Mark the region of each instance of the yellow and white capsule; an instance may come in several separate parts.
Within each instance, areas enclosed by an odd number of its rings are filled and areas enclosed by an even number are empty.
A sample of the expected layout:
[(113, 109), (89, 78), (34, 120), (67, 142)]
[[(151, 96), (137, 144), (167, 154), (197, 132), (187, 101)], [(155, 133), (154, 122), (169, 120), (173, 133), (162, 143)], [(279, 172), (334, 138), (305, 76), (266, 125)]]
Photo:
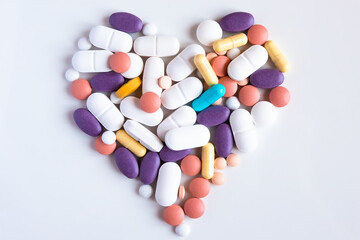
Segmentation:
[(202, 147), (202, 154), (201, 158), (202, 164), (202, 176), (206, 179), (210, 179), (213, 177), (214, 173), (214, 167), (215, 153), (214, 146), (212, 143), (208, 143)]
[(137, 156), (139, 157), (143, 157), (146, 153), (146, 148), (129, 135), (123, 130), (120, 130), (116, 132), (116, 138), (118, 142)]
[(289, 68), (289, 63), (287, 59), (275, 43), (274, 41), (270, 40), (265, 43), (264, 46), (266, 49), (271, 59), (280, 72), (288, 72)]
[(241, 33), (222, 39), (220, 39), (214, 42), (213, 44), (213, 48), (215, 52), (221, 52), (229, 50), (235, 48), (245, 45), (248, 41), (247, 35), (243, 33)]
[(123, 98), (129, 95), (135, 91), (140, 86), (142, 82), (140, 78), (138, 77), (135, 78), (130, 80), (125, 84), (120, 87), (116, 92), (117, 97), (122, 98)]
[(194, 57), (194, 62), (197, 68), (207, 84), (210, 86), (217, 84), (218, 84), (218, 79), (215, 73), (208, 60), (205, 56), (204, 54), (199, 54)]

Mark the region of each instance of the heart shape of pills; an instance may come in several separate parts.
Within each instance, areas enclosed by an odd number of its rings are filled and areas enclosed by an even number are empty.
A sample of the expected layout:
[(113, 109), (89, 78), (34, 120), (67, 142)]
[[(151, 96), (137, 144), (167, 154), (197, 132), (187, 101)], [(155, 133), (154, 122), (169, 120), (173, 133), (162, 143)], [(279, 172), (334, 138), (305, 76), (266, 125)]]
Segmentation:
[[(81, 38), (78, 42), (79, 50), (72, 57), (72, 68), (67, 70), (65, 76), (67, 80), (72, 81), (71, 92), (74, 97), (80, 100), (86, 100), (86, 108), (78, 108), (73, 115), (75, 123), (85, 133), (95, 138), (95, 148), (100, 154), (107, 155), (113, 154), (116, 164), (121, 172), (130, 179), (139, 177), (143, 185), (139, 189), (139, 194), (147, 198), (151, 197), (155, 186), (155, 199), (159, 205), (164, 207), (163, 218), (168, 225), (176, 226), (175, 231), (180, 236), (189, 235), (190, 227), (184, 220), (185, 215), (190, 218), (200, 218), (206, 209), (202, 199), (208, 195), (212, 185), (222, 185), (226, 179), (220, 170), (228, 166), (237, 166), (240, 160), (237, 152), (250, 152), (255, 150), (257, 146), (256, 127), (267, 127), (273, 124), (277, 116), (277, 107), (283, 107), (288, 104), (290, 97), (289, 91), (281, 85), (284, 81), (283, 73), (288, 71), (288, 62), (275, 43), (268, 39), (267, 29), (261, 25), (254, 25), (254, 18), (251, 14), (243, 12), (234, 12), (223, 17), (219, 23), (212, 20), (205, 20), (198, 25), (196, 32), (198, 43), (189, 44), (180, 52), (180, 44), (176, 37), (157, 35), (157, 26), (150, 23), (144, 25), (141, 19), (132, 14), (124, 12), (116, 12), (109, 17), (110, 26), (96, 26), (91, 29), (88, 38)], [(268, 97), (269, 101), (260, 101), (261, 95), (259, 89), (271, 89)], [(187, 186), (181, 185), (182, 174), (194, 177)], [(96, 73), (89, 81), (79, 77), (81, 73)], [(262, 67), (268, 62), (268, 56), (277, 69)], [(201, 157), (192, 154), (192, 149), (201, 148)], [(141, 32), (145, 35), (133, 39), (132, 33)], [(173, 57), (166, 65), (163, 57)], [(186, 191), (192, 195), (185, 200)], [(184, 204), (175, 204), (179, 200), (184, 200)], [(170, 114), (164, 119), (164, 111)], [(229, 37), (222, 37), (226, 31)], [(245, 109), (251, 106), (251, 112)], [(142, 92), (136, 91), (141, 87)]]

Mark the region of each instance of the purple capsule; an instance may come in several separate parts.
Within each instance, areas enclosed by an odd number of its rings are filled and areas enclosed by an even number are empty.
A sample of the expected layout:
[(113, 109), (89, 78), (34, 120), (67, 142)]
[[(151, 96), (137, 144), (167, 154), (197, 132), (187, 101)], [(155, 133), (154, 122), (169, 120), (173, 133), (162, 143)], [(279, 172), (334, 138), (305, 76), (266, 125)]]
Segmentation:
[(220, 22), (220, 25), (223, 30), (229, 32), (242, 32), (250, 28), (254, 23), (254, 18), (250, 13), (244, 12), (234, 12), (223, 17)]
[(183, 158), (189, 154), (190, 154), (191, 150), (192, 149), (188, 149), (177, 151), (175, 151), (170, 149), (166, 146), (164, 146), (159, 153), (161, 160), (165, 162), (174, 162), (179, 160)]
[(90, 81), (91, 86), (94, 91), (105, 92), (110, 92), (114, 91), (118, 89), (122, 86), (124, 82), (124, 78), (121, 74), (114, 72), (105, 72), (103, 73), (99, 73), (94, 76)]
[(142, 20), (138, 17), (130, 13), (124, 12), (118, 12), (112, 14), (109, 19), (109, 22), (112, 27), (118, 30), (128, 33), (135, 33), (141, 31), (143, 24)]
[(250, 83), (254, 86), (260, 88), (268, 89), (269, 88), (274, 88), (280, 85), (284, 82), (284, 77), (283, 73), (275, 69), (260, 69), (262, 70), (258, 70), (251, 75), (250, 78)]
[(158, 172), (160, 165), (160, 158), (158, 154), (154, 152), (148, 152), (143, 158), (140, 167), (140, 179), (142, 183), (147, 184), (151, 184), (155, 179), (158, 173)]
[(133, 154), (127, 149), (123, 147), (117, 149), (114, 154), (116, 164), (120, 171), (127, 177), (131, 179), (135, 178), (138, 176), (139, 172), (139, 168), (137, 160)]
[(230, 113), (230, 109), (224, 106), (210, 106), (204, 110), (199, 113), (197, 117), (197, 122), (204, 125), (208, 127), (216, 126), (226, 121), (229, 117)]
[(80, 129), (85, 133), (91, 136), (97, 136), (101, 134), (102, 128), (100, 124), (96, 118), (86, 109), (82, 108), (78, 108), (80, 109), (75, 110), (73, 114), (73, 117), (75, 122)]
[(232, 132), (230, 126), (227, 124), (221, 124), (216, 128), (214, 136), (214, 144), (215, 150), (218, 156), (225, 158), (230, 155), (231, 151), (233, 147), (233, 141)]

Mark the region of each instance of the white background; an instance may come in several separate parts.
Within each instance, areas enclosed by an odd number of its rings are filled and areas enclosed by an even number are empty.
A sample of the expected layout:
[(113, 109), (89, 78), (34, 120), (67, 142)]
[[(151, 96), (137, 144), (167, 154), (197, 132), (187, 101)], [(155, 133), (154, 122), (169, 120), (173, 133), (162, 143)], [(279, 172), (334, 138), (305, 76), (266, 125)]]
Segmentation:
[(212, 188), (210, 195), (205, 199), (206, 213), (199, 219), (188, 221), (192, 227), (191, 239), (293, 239), (342, 239), (351, 240), (360, 239), (360, 165), (359, 148), (360, 122), (359, 97), (360, 85), (359, 14), (360, 6), (358, 1), (278, 1), (196, 1), (192, 0), (172, 1), (122, 1), (110, 0), (88, 1), (23, 1), (1, 1), (1, 21), (0, 150), (0, 239), (88, 239), (179, 239), (174, 232), (161, 218), (162, 210), (154, 200), (140, 198), (137, 193), (139, 181), (126, 179), (116, 167), (112, 158), (98, 154), (93, 148), (93, 139), (78, 130), (72, 119), (72, 112), (84, 104), (70, 96), (69, 89), (70, 85), (64, 78), (64, 72), (70, 65), (70, 57), (76, 50), (77, 38), (86, 35), (92, 26), (107, 23), (108, 16), (115, 11), (129, 11), (141, 17), (143, 21), (156, 23), (161, 34), (177, 36), (183, 45), (196, 41), (193, 30), (202, 19), (218, 19), (232, 11), (248, 11), (254, 15), (256, 23), (264, 24), (291, 62), (291, 71), (285, 75), (285, 84), (292, 93), (291, 103), (279, 112), (279, 120), (273, 128), (259, 131), (260, 143), (256, 152), (242, 156), (243, 166), (224, 170), (227, 181), (225, 185)]

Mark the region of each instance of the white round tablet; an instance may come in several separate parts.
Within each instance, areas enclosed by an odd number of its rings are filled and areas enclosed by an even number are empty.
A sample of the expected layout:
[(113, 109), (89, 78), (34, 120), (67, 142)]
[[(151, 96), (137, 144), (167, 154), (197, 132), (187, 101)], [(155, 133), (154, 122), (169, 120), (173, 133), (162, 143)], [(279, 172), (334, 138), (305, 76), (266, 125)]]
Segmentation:
[(278, 115), (278, 111), (274, 105), (267, 101), (260, 101), (254, 105), (251, 111), (252, 116), (256, 126), (264, 127), (268, 127), (274, 124), (276, 120)]
[(79, 72), (71, 68), (72, 69), (68, 69), (65, 73), (65, 76), (66, 80), (70, 81), (71, 82), (76, 80), (79, 79), (80, 75)]
[(182, 237), (186, 237), (190, 234), (191, 230), (191, 228), (189, 224), (185, 222), (183, 222), (183, 223), (175, 227), (175, 230), (176, 234)]
[(89, 50), (92, 46), (92, 45), (88, 39), (89, 38), (83, 37), (79, 39), (77, 44), (79, 49), (82, 50)]
[(205, 20), (200, 23), (197, 28), (196, 35), (199, 42), (206, 46), (212, 46), (213, 42), (222, 38), (223, 31), (222, 30), (220, 26), (216, 21), (212, 20)]
[(226, 106), (231, 110), (235, 110), (239, 108), (240, 107), (240, 103), (237, 97), (235, 96), (231, 96), (233, 97), (229, 97), (226, 101)]
[(241, 52), (239, 48), (235, 48), (228, 50), (226, 55), (228, 55), (226, 56), (232, 60), (236, 58), (236, 57), (240, 55)]
[(101, 138), (103, 143), (108, 144), (106, 145), (110, 145), (113, 144), (116, 140), (116, 136), (114, 132), (110, 131), (106, 131), (102, 134)]
[(149, 36), (156, 35), (158, 31), (158, 30), (157, 26), (153, 23), (148, 23), (144, 25), (142, 31), (143, 34), (147, 36)]
[(115, 94), (117, 93), (113, 92), (110, 94), (110, 99), (112, 103), (116, 104), (120, 104), (120, 103), (122, 100), (122, 98), (120, 98)]
[(139, 189), (139, 195), (145, 198), (150, 198), (153, 192), (152, 186), (150, 185), (141, 185)]

